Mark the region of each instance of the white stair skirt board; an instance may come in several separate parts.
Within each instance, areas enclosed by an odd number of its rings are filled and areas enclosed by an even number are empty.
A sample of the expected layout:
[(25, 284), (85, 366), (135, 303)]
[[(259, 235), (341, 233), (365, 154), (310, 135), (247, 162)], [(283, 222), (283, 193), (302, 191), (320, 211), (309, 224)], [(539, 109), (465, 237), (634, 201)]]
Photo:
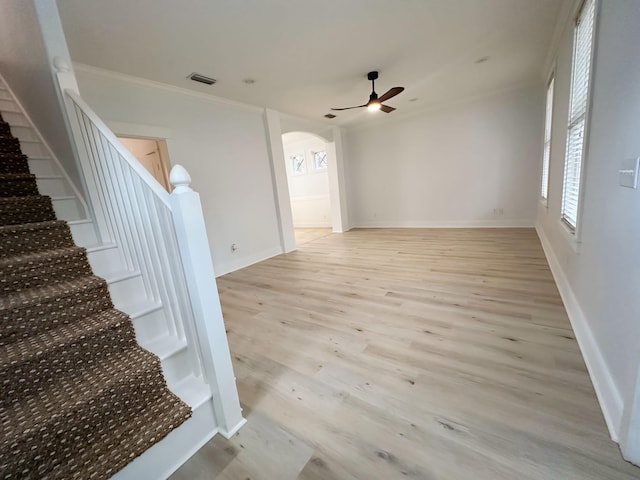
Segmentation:
[(611, 437), (614, 442), (618, 442), (623, 411), (623, 401), (620, 393), (613, 382), (612, 376), (590, 328), (587, 320), (552, 248), (542, 228), (538, 226), (536, 230), (540, 239), (546, 257), (569, 318), (593, 385)]
[(20, 140), (22, 152), (29, 158), (29, 164), (31, 171), (36, 177), (38, 188), (41, 194), (51, 197), (57, 217), (62, 220), (71, 221), (86, 219), (86, 209), (79, 193), (74, 186), (38, 130), (2, 78), (0, 76), (0, 112), (4, 121), (9, 124), (13, 135)]
[[(112, 480), (166, 479), (196, 452), (218, 433), (217, 425), (211, 400), (208, 400), (196, 407), (192, 406), (193, 410), (193, 416), (179, 427), (171, 432), (161, 441), (157, 443), (113, 476)], [(183, 397), (187, 392), (180, 391), (179, 396)]]
[(80, 220), (85, 218), (81, 205), (76, 196), (60, 196), (58, 197), (51, 197), (54, 210), (58, 219), (68, 221)]

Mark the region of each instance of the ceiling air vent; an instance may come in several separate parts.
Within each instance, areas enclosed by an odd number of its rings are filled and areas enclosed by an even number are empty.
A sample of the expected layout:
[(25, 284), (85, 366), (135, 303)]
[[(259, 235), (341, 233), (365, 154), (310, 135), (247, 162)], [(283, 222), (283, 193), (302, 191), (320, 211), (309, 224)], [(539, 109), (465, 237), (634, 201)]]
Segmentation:
[(336, 118), (336, 115), (329, 113), (323, 116), (326, 118), (331, 119)]
[(214, 79), (194, 72), (187, 77), (188, 78), (194, 81), (202, 83), (208, 85), (212, 85), (216, 83), (216, 80)]

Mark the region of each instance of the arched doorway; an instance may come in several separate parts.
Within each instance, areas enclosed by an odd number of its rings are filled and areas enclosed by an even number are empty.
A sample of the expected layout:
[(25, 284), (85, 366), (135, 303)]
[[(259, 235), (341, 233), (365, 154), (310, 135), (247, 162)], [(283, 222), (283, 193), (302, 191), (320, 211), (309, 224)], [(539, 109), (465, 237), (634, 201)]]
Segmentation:
[(265, 121), (275, 199), (282, 251), (286, 253), (296, 249), (293, 223), (283, 143), (283, 134), (288, 134), (294, 132), (309, 134), (323, 141), (326, 146), (331, 219), (331, 228), (334, 233), (340, 233), (349, 230), (348, 211), (346, 199), (346, 192), (342, 137), (342, 133), (339, 127), (331, 127), (316, 125), (311, 128), (304, 128), (309, 122), (291, 117), (283, 117), (279, 112), (269, 109), (265, 109)]

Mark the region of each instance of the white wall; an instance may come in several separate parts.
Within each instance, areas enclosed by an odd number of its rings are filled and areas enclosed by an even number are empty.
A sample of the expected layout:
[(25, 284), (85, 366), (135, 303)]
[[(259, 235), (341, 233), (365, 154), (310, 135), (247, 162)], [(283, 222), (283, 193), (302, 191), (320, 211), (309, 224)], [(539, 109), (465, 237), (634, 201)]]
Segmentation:
[(0, 17), (0, 72), (64, 168), (76, 187), (82, 189), (82, 184), (65, 124), (59, 97), (59, 90), (53, 76), (53, 58), (58, 57), (66, 60), (70, 65), (69, 54), (54, 0), (2, 0)]
[(623, 159), (640, 156), (640, 15), (640, 3), (636, 0), (599, 0), (600, 8), (597, 30), (590, 127), (584, 169), (583, 209), (581, 219), (580, 245), (575, 244), (559, 221), (561, 201), (572, 47), (572, 26), (568, 25), (561, 43), (557, 61), (548, 207), (538, 206), (538, 228), (572, 322), (613, 437), (617, 437), (624, 408), (630, 408), (640, 357), (638, 342), (640, 334), (640, 191), (618, 186), (618, 170)]
[[(200, 193), (216, 274), (223, 274), (280, 253), (281, 249), (262, 109), (236, 105), (127, 77), (84, 67), (76, 66), (76, 72), (81, 93), (90, 106), (106, 121), (156, 126), (171, 132), (167, 142), (171, 164), (182, 164), (190, 173), (193, 179), (192, 188)], [(230, 246), (235, 243), (240, 248), (233, 254)]]
[[(288, 183), (294, 227), (331, 227), (331, 207), (329, 193), (329, 186), (328, 169), (322, 170), (315, 170), (313, 164), (313, 152), (327, 151), (327, 143), (321, 139), (311, 134), (300, 132), (293, 132), (282, 135), (284, 154), (284, 159)], [(306, 172), (298, 175), (294, 174), (291, 158), (296, 155), (305, 155)]]
[(349, 213), (352, 226), (388, 226), (392, 227), (534, 225), (536, 188), (531, 179), (538, 177), (543, 127), (543, 88), (537, 86), (499, 94), (472, 102), (414, 116), (380, 121), (368, 127), (349, 129), (346, 135), (346, 167)]

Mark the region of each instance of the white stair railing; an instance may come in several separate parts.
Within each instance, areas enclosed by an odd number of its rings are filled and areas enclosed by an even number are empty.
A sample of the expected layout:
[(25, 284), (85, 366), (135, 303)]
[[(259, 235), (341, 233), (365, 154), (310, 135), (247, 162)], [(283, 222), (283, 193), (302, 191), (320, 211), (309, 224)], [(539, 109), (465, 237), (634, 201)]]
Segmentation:
[(199, 195), (189, 187), (191, 179), (183, 167), (176, 165), (171, 172), (171, 183), (176, 187), (170, 195), (120, 142), (113, 133), (78, 94), (74, 76), (67, 65), (57, 59), (55, 66), (79, 163), (99, 237), (103, 243), (116, 243), (127, 269), (141, 274), (147, 298), (163, 305), (170, 335), (187, 342), (193, 374), (203, 376), (210, 389), (219, 429), (226, 437), (244, 425), (235, 382)]

